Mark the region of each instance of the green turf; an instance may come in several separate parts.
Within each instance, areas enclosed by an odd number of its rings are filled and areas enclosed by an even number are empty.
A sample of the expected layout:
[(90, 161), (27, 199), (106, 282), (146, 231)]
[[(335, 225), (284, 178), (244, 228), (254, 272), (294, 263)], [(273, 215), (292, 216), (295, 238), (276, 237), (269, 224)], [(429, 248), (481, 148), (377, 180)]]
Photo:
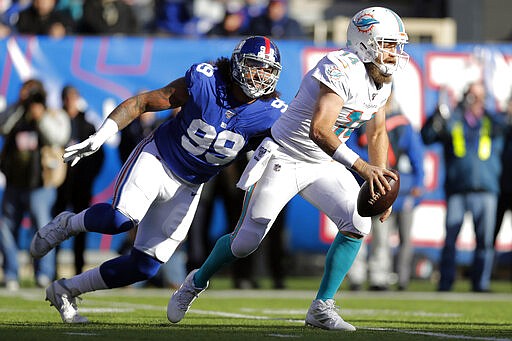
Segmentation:
[[(320, 283), (320, 276), (311, 276), (309, 277), (295, 276), (285, 281), (287, 289), (298, 290), (317, 290)], [(416, 280), (411, 281), (408, 291), (417, 292), (426, 292), (435, 291), (437, 287), (437, 284), (427, 280)], [(505, 280), (495, 280), (491, 282), (491, 291), (495, 293), (508, 293), (512, 294), (512, 282)], [(232, 281), (225, 277), (216, 277), (209, 288), (222, 289), (228, 289), (232, 288)], [(454, 284), (453, 292), (470, 292), (471, 288), (470, 281), (467, 279), (458, 279)], [(258, 281), (262, 289), (272, 289), (272, 280), (264, 278)], [(340, 290), (347, 291), (349, 286), (348, 281), (344, 281)], [(394, 286), (389, 289), (393, 290)]]
[(229, 280), (213, 280), (211, 288), (196, 301), (183, 321), (175, 326), (166, 320), (166, 307), (171, 290), (161, 289), (136, 289), (130, 288), (102, 291), (86, 294), (79, 306), (84, 315), (92, 322), (87, 325), (64, 325), (55, 309), (45, 302), (43, 289), (25, 288), (15, 293), (0, 290), (0, 340), (199, 340), (249, 340), (272, 339), (331, 340), (343, 338), (354, 340), (424, 340), (446, 339), (481, 340), (512, 340), (512, 295), (509, 282), (493, 284), (493, 288), (504, 289), (501, 293), (488, 294), (458, 293), (440, 294), (433, 291), (390, 292), (380, 293), (363, 291), (355, 293), (341, 291), (337, 299), (343, 317), (359, 329), (354, 333), (330, 332), (304, 327), (304, 317), (309, 304), (314, 297), (314, 285), (318, 279), (303, 279), (287, 281), (288, 287), (302, 290), (228, 290)]

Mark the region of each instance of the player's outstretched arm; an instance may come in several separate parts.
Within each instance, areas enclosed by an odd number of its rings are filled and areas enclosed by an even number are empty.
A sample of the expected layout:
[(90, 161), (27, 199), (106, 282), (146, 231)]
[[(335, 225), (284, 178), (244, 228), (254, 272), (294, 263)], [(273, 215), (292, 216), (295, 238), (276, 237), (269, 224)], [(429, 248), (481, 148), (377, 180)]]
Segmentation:
[(138, 117), (143, 113), (149, 111), (160, 111), (179, 107), (186, 103), (188, 96), (186, 83), (184, 78), (179, 78), (162, 88), (138, 94), (125, 100), (112, 111), (95, 134), (92, 135), (87, 139), (79, 143), (66, 148), (63, 156), (64, 162), (71, 162), (72, 167), (82, 158), (92, 154), (100, 148), (103, 143)]
[(188, 92), (185, 78), (179, 78), (162, 88), (138, 94), (125, 100), (110, 113), (107, 119), (111, 119), (115, 122), (120, 130), (124, 128), (143, 113), (150, 111), (158, 111), (167, 110), (173, 108), (177, 108), (185, 104), (188, 98)]

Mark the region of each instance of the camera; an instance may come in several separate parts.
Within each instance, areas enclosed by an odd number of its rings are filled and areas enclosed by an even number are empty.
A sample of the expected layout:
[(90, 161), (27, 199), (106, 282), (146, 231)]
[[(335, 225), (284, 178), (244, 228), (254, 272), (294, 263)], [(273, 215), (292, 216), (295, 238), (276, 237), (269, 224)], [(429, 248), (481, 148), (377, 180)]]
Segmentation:
[(46, 104), (46, 93), (40, 89), (36, 88), (31, 88), (33, 89), (30, 89), (27, 97), (24, 102), (24, 104), (28, 106), (29, 105), (35, 103)]

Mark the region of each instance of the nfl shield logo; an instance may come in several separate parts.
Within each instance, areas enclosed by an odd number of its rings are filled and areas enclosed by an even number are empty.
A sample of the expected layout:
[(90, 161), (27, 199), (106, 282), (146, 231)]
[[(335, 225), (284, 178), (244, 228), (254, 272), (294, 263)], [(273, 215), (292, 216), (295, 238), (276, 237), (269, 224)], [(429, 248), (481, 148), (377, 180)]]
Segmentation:
[(229, 119), (231, 118), (236, 114), (230, 110), (227, 110), (225, 114), (226, 118)]

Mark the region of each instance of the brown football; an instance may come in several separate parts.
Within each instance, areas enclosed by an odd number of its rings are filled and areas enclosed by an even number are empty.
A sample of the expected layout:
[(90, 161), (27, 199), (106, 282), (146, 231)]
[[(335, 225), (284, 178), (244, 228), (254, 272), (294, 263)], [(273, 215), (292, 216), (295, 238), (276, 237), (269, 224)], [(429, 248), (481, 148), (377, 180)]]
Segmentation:
[(398, 171), (391, 169), (390, 170), (398, 176), (398, 180), (394, 180), (389, 176), (385, 176), (392, 189), (382, 196), (379, 191), (372, 199), (369, 185), (366, 180), (361, 187), (358, 195), (357, 204), (357, 210), (359, 214), (364, 217), (369, 217), (379, 215), (389, 208), (397, 198), (400, 185), (400, 177)]

